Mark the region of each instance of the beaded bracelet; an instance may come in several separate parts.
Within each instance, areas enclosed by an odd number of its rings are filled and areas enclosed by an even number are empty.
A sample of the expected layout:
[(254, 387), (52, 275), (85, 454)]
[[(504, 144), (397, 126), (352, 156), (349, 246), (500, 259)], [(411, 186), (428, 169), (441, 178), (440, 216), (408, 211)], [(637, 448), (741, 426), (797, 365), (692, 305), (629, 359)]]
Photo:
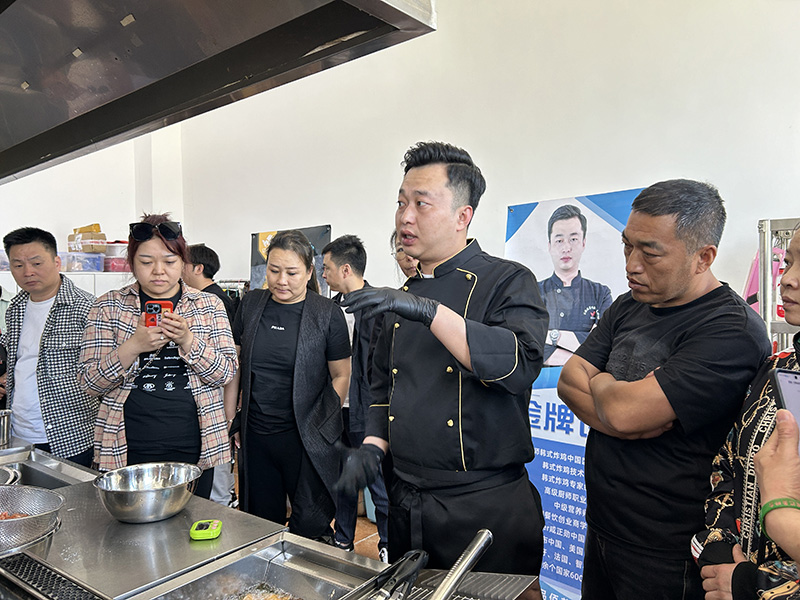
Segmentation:
[(760, 521), (761, 532), (765, 537), (771, 541), (773, 541), (766, 531), (764, 520), (766, 515), (772, 510), (780, 508), (789, 508), (800, 509), (800, 501), (790, 498), (779, 498), (765, 503), (761, 508), (759, 517)]

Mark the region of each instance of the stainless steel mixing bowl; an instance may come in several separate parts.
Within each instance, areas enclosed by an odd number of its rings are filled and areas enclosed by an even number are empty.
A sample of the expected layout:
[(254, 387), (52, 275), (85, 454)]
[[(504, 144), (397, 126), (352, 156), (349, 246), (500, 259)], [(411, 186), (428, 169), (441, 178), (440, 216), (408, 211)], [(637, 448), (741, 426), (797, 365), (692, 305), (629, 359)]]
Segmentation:
[(202, 473), (200, 468), (193, 464), (174, 462), (162, 462), (133, 465), (106, 472), (95, 479), (94, 484), (102, 503), (112, 516), (120, 521), (128, 523), (149, 523), (169, 518), (183, 510), (191, 497), (198, 479)]

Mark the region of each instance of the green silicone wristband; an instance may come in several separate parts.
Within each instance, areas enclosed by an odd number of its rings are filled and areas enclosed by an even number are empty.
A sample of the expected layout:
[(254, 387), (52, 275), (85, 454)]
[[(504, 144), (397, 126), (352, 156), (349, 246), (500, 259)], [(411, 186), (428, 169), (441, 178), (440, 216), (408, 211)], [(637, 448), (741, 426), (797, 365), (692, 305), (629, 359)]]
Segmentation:
[(800, 501), (790, 498), (777, 498), (779, 499), (771, 500), (763, 505), (760, 511), (760, 521), (761, 533), (771, 541), (773, 541), (766, 532), (764, 521), (766, 515), (772, 510), (780, 508), (792, 508), (800, 510)]

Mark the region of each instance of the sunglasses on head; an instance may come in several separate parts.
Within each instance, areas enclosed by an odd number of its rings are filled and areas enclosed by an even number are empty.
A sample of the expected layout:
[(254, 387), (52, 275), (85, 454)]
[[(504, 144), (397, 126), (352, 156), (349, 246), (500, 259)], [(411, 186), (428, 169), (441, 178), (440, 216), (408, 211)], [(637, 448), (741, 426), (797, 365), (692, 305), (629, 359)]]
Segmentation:
[(168, 221), (158, 224), (157, 226), (149, 223), (142, 222), (130, 224), (130, 234), (133, 239), (140, 242), (147, 241), (153, 237), (156, 229), (165, 240), (172, 241), (177, 239), (182, 233), (181, 223)]

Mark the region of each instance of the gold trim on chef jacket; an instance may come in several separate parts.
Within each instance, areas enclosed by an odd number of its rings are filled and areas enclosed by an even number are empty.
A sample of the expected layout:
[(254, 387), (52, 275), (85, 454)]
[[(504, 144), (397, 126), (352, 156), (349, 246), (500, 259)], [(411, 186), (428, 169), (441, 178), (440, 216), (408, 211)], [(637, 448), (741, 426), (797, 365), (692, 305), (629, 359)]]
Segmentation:
[[(458, 374), (458, 421), (460, 450), (463, 470), (467, 471), (464, 448), (462, 418), (462, 374), (459, 369)], [(457, 267), (456, 271), (464, 273), (466, 279), (472, 283), (465, 305), (462, 317), (466, 320), (471, 299), (478, 282), (478, 276), (473, 272)], [(499, 381), (509, 376), (516, 370), (519, 360), (519, 347), (516, 334), (512, 332), (515, 342), (515, 363), (510, 372), (503, 376), (492, 380), (480, 380), (485, 385), (489, 382)], [(389, 423), (395, 419), (391, 413), (391, 406), (396, 380), (397, 370), (394, 366), (391, 370), (392, 383), (389, 398)], [(394, 350), (396, 330), (400, 327), (400, 322), (395, 322), (393, 326), (391, 352), (392, 360), (394, 364)], [(451, 428), (454, 424), (451, 418), (445, 424)], [(391, 426), (388, 430), (389, 443), (391, 446)], [(449, 366), (446, 373), (450, 373), (454, 370)], [(408, 286), (404, 285), (403, 290), (408, 292)], [(469, 240), (468, 247), (474, 240)], [(373, 406), (387, 406), (377, 404)], [(435, 278), (435, 266), (433, 270)]]
[(519, 346), (516, 334), (514, 331), (511, 332), (514, 337), (515, 343), (515, 363), (511, 371), (505, 375), (501, 377), (495, 379), (489, 380), (481, 380), (484, 385), (488, 382), (496, 382), (504, 379), (508, 377), (513, 374), (517, 367), (519, 362)]
[[(460, 370), (458, 372), (458, 425), (460, 449), (463, 469), (467, 471), (465, 456), (463, 436), (462, 417), (462, 374)], [(456, 271), (464, 273), (467, 280), (472, 282), (472, 286), (469, 292), (465, 305), (462, 317), (466, 320), (471, 299), (478, 282), (478, 278), (476, 274), (457, 267)]]

